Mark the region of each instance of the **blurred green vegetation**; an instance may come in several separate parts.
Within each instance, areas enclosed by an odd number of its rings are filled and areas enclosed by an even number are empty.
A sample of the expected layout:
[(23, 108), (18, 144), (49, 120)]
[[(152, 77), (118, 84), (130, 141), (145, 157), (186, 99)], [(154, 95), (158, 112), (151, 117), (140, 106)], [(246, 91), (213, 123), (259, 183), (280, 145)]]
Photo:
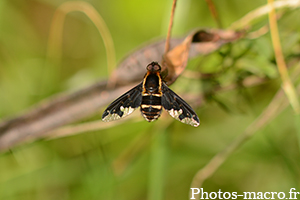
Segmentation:
[[(212, 99), (196, 110), (202, 124), (196, 129), (174, 120), (166, 122), (159, 120), (150, 124), (146, 121), (134, 122), (129, 121), (108, 129), (49, 141), (39, 141), (18, 146), (0, 155), (0, 199), (44, 200), (53, 199), (118, 199), (122, 200), (149, 199), (187, 199), (191, 182), (195, 173), (209, 162), (212, 157), (227, 146), (251, 124), (268, 105), (274, 95), (280, 88), (280, 81), (275, 62), (270, 36), (266, 34), (256, 39), (244, 39), (234, 44), (224, 46), (219, 52), (192, 60), (188, 65), (188, 69), (209, 73), (222, 72), (215, 80), (189, 80), (185, 77), (179, 78), (172, 88), (179, 93), (198, 93), (200, 88), (208, 90), (215, 83), (224, 86), (235, 82), (237, 78), (247, 73), (270, 78), (268, 82), (262, 85), (249, 88), (240, 88), (214, 96), (218, 101)], [(105, 49), (102, 40), (92, 22), (84, 15), (78, 12), (70, 13), (65, 22), (63, 38), (62, 59), (58, 66), (46, 67), (46, 51), (50, 25), (55, 9), (65, 0), (1, 0), (0, 5), (0, 118), (8, 118), (26, 110), (42, 100), (55, 94), (69, 90), (75, 90), (96, 81), (107, 78)], [(243, 192), (261, 191), (288, 192), (290, 188), (296, 188), (299, 192), (300, 158), (292, 110), (288, 108), (237, 150), (203, 186), (205, 192)], [(143, 1), (133, 0), (129, 1), (115, 0), (111, 1), (87, 0), (103, 17), (113, 37), (118, 62), (138, 46), (155, 38), (164, 38), (167, 30), (172, 1)], [(174, 24), (173, 36), (181, 36), (199, 27), (216, 27), (205, 1), (188, 0), (178, 2)], [(288, 60), (299, 56), (299, 10), (286, 10), (278, 21), (284, 54)], [(227, 27), (250, 11), (266, 3), (261, 0), (246, 1), (234, 0), (215, 1), (223, 26)], [(259, 20), (258, 26), (267, 23), (267, 17)], [(135, 152), (134, 149), (137, 144), (142, 144)], [(190, 88), (191, 83), (196, 86)]]

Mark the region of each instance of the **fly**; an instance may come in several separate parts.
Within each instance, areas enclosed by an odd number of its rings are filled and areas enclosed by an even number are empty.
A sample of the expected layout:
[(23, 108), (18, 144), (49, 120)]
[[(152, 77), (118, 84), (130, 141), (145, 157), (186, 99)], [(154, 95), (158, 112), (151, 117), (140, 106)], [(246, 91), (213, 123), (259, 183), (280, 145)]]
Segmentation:
[(161, 114), (163, 108), (168, 111), (168, 112), (172, 117), (181, 122), (195, 127), (199, 126), (200, 122), (198, 117), (194, 110), (180, 97), (167, 86), (162, 79), (161, 74), (161, 69), (160, 65), (156, 62), (151, 62), (147, 67), (147, 72), (144, 77), (143, 81), (133, 88), (122, 95), (114, 101), (107, 107), (102, 116), (102, 120), (107, 122), (123, 118), (127, 116), (132, 113), (135, 109), (139, 107), (143, 117), (150, 122), (155, 120), (159, 118)]

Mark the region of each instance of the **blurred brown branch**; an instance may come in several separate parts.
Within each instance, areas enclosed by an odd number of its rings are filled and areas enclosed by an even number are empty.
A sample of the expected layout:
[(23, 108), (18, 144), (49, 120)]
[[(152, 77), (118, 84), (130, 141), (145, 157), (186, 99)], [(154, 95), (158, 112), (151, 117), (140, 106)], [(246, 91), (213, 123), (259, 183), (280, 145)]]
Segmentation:
[[(124, 60), (115, 71), (113, 75), (116, 84), (114, 88), (107, 87), (107, 81), (97, 83), (74, 93), (58, 95), (42, 102), (26, 112), (14, 118), (0, 122), (0, 150), (6, 150), (22, 142), (42, 138), (50, 131), (54, 130), (64, 125), (80, 120), (98, 112), (101, 108), (130, 88), (139, 81), (141, 81), (144, 75), (146, 65), (150, 62), (160, 60), (164, 50), (164, 45), (165, 41), (161, 41), (149, 45), (133, 53)], [(220, 30), (201, 30), (187, 36), (192, 37), (190, 49), (184, 49), (184, 51), (189, 50), (188, 57), (193, 57), (208, 54), (217, 50), (224, 44), (237, 40), (244, 35), (239, 32)], [(172, 50), (181, 45), (184, 38), (179, 39), (171, 39), (170, 45)], [(179, 73), (169, 75), (173, 82), (183, 71), (184, 67)]]
[(106, 90), (106, 82), (101, 82), (71, 94), (64, 94), (53, 97), (42, 102), (26, 112), (17, 117), (4, 121), (0, 122), (0, 150), (5, 150), (23, 141), (34, 140), (42, 137), (49, 131), (69, 123), (77, 121), (91, 115), (100, 110), (101, 107), (107, 104), (123, 92), (132, 86), (121, 86), (111, 90)]

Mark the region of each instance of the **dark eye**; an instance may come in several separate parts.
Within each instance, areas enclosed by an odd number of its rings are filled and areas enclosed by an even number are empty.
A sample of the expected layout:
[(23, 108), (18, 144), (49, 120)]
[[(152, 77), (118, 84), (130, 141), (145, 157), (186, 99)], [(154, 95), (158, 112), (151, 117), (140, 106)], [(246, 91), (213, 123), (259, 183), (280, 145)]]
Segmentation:
[(158, 65), (154, 65), (154, 69), (155, 71), (159, 71), (160, 70), (160, 66)]
[(151, 63), (145, 68), (149, 71), (160, 71), (161, 69), (161, 68), (158, 63), (154, 62)]

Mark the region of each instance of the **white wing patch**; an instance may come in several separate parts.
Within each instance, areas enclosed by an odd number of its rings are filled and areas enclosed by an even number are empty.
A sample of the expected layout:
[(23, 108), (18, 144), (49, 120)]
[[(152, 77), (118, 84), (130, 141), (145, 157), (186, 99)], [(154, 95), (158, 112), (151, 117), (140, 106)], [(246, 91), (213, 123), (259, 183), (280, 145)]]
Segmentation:
[(167, 111), (169, 112), (168, 113), (175, 119), (183, 123), (188, 124), (192, 126), (197, 127), (201, 124), (194, 119), (192, 118), (195, 117), (195, 115), (191, 117), (186, 117), (182, 119), (179, 118), (179, 117), (183, 112), (183, 110), (182, 109), (178, 110), (172, 109)]
[(106, 122), (112, 121), (115, 120), (126, 117), (127, 116), (132, 113), (135, 109), (136, 108), (128, 107), (124, 108), (123, 106), (120, 106), (120, 111), (124, 112), (123, 113), (123, 115), (122, 116), (118, 115), (120, 114), (114, 113), (111, 114), (109, 110), (105, 111), (109, 114), (102, 119), (102, 120)]
[(124, 117), (132, 113), (135, 109), (131, 107), (126, 107), (125, 109), (122, 105), (120, 108), (120, 109), (123, 113), (123, 116), (121, 117)]
[(114, 120), (120, 119), (121, 117), (117, 114), (116, 113), (110, 114), (108, 110), (107, 111), (109, 114), (101, 120), (104, 120), (102, 121), (108, 122)]
[(179, 119), (182, 123), (185, 123), (191, 125), (195, 127), (197, 127), (201, 124), (195, 120), (193, 119), (195, 118), (189, 118), (187, 117), (181, 120)]
[(176, 119), (180, 121), (181, 121), (179, 118), (179, 114), (180, 116), (183, 112), (182, 109), (178, 110), (172, 109), (168, 111), (171, 116)]

